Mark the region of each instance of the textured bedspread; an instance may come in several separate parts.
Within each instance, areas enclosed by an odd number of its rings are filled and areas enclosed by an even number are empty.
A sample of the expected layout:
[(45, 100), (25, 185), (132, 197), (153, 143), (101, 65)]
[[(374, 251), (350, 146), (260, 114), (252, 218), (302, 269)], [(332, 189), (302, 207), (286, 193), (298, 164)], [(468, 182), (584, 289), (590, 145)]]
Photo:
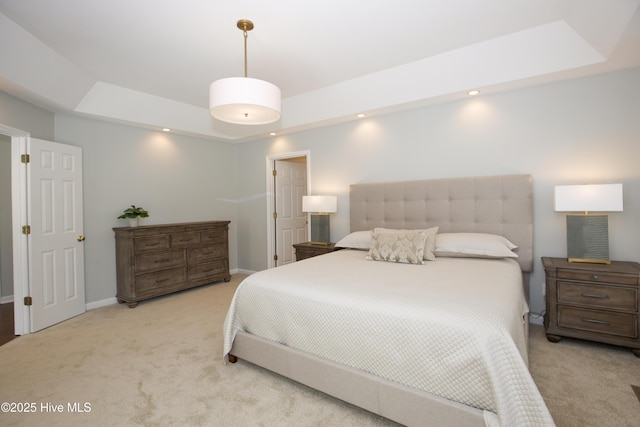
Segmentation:
[(439, 258), (419, 266), (365, 260), (366, 251), (343, 250), (250, 275), (240, 284), (232, 301), (224, 326), (224, 355), (229, 353), (236, 332), (240, 330), (365, 371), (369, 373), (497, 414), (500, 424), (504, 426), (553, 425), (553, 421), (528, 371), (526, 342), (522, 318), (528, 309), (523, 295), (521, 271), (516, 261), (461, 258)]

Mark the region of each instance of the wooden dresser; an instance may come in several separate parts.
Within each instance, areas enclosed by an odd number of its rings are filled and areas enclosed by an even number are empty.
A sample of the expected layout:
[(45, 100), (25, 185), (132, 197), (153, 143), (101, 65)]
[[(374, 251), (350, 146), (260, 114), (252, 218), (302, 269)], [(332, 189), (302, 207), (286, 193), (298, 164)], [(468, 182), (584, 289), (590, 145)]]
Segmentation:
[(546, 275), (546, 310), (544, 323), (548, 340), (557, 343), (563, 336), (607, 343), (631, 348), (634, 354), (640, 358), (639, 292), (640, 274), (640, 264), (635, 262), (612, 261), (611, 264), (569, 263), (565, 258), (550, 258), (542, 257)]
[(114, 228), (116, 242), (117, 300), (121, 303), (128, 303), (131, 308), (136, 307), (139, 301), (166, 294), (221, 280), (229, 281), (228, 228), (229, 221), (201, 222)]

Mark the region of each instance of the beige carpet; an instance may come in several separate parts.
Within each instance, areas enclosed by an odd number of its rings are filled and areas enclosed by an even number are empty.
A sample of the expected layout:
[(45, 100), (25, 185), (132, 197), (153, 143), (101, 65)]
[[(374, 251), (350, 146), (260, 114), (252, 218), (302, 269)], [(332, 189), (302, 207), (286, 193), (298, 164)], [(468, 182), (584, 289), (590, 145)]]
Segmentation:
[[(230, 283), (219, 283), (140, 303), (136, 309), (130, 309), (125, 305), (115, 305), (94, 310), (40, 332), (18, 338), (0, 347), (0, 402), (11, 402), (36, 410), (32, 413), (0, 413), (1, 426), (127, 426), (131, 425), (160, 426), (172, 425), (219, 426), (387, 426), (393, 423), (242, 361), (234, 365), (225, 365), (221, 358), (223, 320), (234, 289), (244, 276), (236, 274)], [(640, 419), (640, 404), (630, 384), (640, 385), (640, 361), (627, 350), (578, 342), (566, 339), (557, 344), (547, 343), (541, 327), (533, 326), (531, 345), (531, 365), (534, 377), (558, 426), (637, 426)]]

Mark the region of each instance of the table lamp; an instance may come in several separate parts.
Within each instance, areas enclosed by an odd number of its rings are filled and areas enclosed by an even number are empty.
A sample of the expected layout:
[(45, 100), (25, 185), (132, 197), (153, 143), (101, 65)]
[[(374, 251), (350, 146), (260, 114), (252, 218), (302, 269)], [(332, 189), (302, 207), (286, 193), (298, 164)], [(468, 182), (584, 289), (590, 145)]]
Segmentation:
[(337, 212), (337, 196), (303, 196), (302, 205), (303, 212), (311, 213), (311, 243), (321, 245), (330, 245), (330, 225), (329, 214)]
[(555, 212), (583, 212), (583, 214), (568, 214), (566, 219), (567, 229), (567, 253), (569, 262), (581, 262), (610, 264), (609, 253), (608, 224), (608, 214), (593, 214), (589, 212), (614, 212), (623, 210), (622, 184), (596, 184), (594, 185), (564, 185), (555, 187)]

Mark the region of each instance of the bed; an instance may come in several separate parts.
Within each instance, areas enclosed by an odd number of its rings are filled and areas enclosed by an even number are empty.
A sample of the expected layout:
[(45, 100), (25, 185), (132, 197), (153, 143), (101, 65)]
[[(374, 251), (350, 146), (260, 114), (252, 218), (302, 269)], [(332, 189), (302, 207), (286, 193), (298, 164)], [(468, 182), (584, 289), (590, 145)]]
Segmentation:
[[(528, 307), (528, 281), (533, 262), (531, 176), (525, 175), (465, 178), (386, 183), (355, 184), (350, 187), (350, 234), (340, 243), (345, 249), (254, 274), (246, 278), (237, 288), (224, 324), (224, 358), (232, 362), (240, 358), (405, 425), (462, 426), (553, 425), (553, 421), (529, 373), (527, 365)], [(399, 233), (417, 245), (403, 249), (403, 262), (387, 262), (383, 242)], [(460, 251), (460, 238), (478, 243), (469, 253), (467, 242)]]

